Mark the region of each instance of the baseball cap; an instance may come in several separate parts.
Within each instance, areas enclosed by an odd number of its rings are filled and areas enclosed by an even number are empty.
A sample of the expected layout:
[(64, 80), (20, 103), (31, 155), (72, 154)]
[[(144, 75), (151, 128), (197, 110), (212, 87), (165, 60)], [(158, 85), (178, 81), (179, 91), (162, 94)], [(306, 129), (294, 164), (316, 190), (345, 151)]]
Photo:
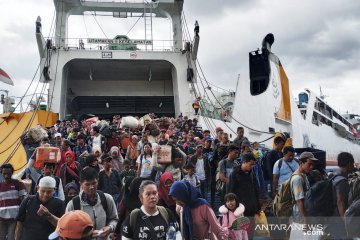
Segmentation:
[(56, 138), (57, 137), (62, 137), (61, 133), (55, 133), (54, 137)]
[(241, 147), (251, 147), (251, 143), (247, 140), (245, 140), (241, 143)]
[(216, 130), (216, 133), (220, 131), (222, 131), (224, 130), (220, 127), (216, 127), (215, 132)]
[(57, 239), (58, 237), (74, 239), (80, 239), (84, 237), (88, 236), (93, 228), (93, 223), (90, 217), (87, 213), (84, 212), (79, 210), (74, 210), (76, 211), (71, 211), (66, 213), (59, 219), (55, 232), (49, 235), (48, 239)]
[(213, 138), (211, 136), (207, 136), (205, 139), (205, 141), (213, 141)]
[(112, 158), (108, 153), (107, 155), (106, 153), (102, 155), (101, 158), (102, 161), (111, 161), (112, 159)]
[(313, 153), (309, 152), (304, 152), (300, 155), (299, 159), (309, 159), (315, 161), (319, 160), (318, 159), (314, 157)]
[(203, 148), (203, 145), (201, 143), (197, 143), (199, 144), (196, 144), (195, 148), (198, 149), (199, 148)]

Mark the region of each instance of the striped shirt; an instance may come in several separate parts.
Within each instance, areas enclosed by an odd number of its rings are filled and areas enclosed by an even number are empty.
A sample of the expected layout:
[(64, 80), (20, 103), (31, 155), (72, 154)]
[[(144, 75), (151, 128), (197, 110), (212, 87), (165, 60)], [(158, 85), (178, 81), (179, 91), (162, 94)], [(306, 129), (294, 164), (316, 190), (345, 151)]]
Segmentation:
[(1, 182), (0, 185), (0, 222), (7, 221), (11, 221), (15, 219), (18, 213), (20, 204), (22, 199), (21, 198), (26, 195), (25, 187), (23, 183), (22, 182), (18, 182), (18, 188), (15, 182), (19, 180), (11, 180), (13, 181), (9, 184), (5, 182)]

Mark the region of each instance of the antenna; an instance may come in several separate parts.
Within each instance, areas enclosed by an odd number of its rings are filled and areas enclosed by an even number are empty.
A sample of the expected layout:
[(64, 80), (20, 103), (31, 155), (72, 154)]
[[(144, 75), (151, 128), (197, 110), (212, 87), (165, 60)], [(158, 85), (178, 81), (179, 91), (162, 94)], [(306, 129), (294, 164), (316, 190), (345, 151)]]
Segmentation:
[(239, 72), (237, 79), (236, 87), (235, 92), (237, 92), (238, 88), (238, 86), (240, 78), (240, 74)]
[(324, 100), (326, 98), (330, 96), (323, 94), (322, 88), (323, 87), (319, 86), (320, 90), (320, 99)]

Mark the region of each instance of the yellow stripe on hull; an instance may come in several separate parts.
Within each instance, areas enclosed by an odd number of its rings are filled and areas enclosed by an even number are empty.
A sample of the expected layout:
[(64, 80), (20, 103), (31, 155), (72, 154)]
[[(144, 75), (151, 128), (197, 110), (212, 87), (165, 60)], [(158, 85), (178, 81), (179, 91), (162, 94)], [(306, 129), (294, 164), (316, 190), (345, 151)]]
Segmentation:
[[(28, 159), (24, 148), (20, 141), (21, 135), (28, 129), (28, 125), (32, 118), (33, 114), (35, 114), (32, 122), (29, 127), (33, 127), (40, 123), (44, 127), (53, 126), (58, 118), (58, 114), (42, 110), (39, 110), (34, 113), (34, 112), (3, 114), (0, 115), (0, 165), (6, 162), (11, 163), (16, 171), (17, 172), (21, 171), (26, 165)], [(9, 158), (10, 154), (12, 156)]]

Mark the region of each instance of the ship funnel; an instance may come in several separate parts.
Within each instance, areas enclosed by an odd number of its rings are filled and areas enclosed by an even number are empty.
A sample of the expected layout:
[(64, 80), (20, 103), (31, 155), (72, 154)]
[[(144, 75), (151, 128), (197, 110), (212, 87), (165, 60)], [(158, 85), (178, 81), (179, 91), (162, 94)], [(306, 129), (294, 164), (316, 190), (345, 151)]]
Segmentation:
[(264, 51), (265, 49), (269, 51), (270, 53), (271, 51), (271, 47), (274, 42), (274, 35), (271, 33), (270, 33), (266, 35), (262, 42), (262, 50)]

